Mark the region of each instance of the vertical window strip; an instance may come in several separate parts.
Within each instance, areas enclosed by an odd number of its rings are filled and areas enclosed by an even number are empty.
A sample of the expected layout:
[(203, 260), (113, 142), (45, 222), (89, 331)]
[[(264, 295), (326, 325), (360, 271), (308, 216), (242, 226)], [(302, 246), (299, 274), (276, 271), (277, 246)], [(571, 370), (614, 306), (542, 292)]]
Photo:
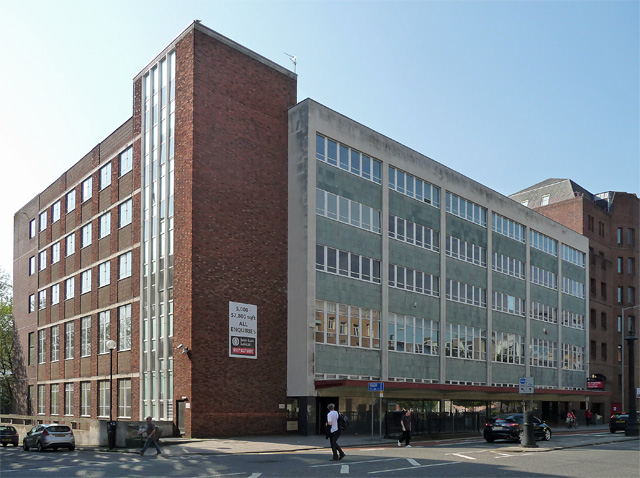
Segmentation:
[(532, 319), (539, 320), (545, 322), (556, 324), (558, 323), (557, 311), (557, 307), (545, 304), (534, 302), (530, 302), (530, 316)]
[(535, 230), (531, 229), (530, 232), (530, 246), (555, 257), (557, 257), (558, 253), (557, 248), (558, 241), (547, 236)]
[(353, 253), (317, 244), (316, 247), (316, 270), (333, 274), (336, 274), (368, 282), (379, 284), (381, 283), (380, 274), (380, 261)]
[(570, 279), (566, 277), (562, 277), (562, 292), (576, 297), (584, 299), (585, 292), (585, 288), (583, 283)]
[(530, 268), (530, 282), (550, 289), (557, 290), (557, 274), (551, 271), (546, 270), (532, 264)]
[(553, 368), (557, 368), (557, 342), (553, 342), (548, 340), (536, 338), (531, 338), (531, 348), (530, 365), (538, 367)]
[(449, 357), (476, 360), (486, 360), (486, 330), (475, 327), (451, 323), (447, 323), (445, 327), (446, 332), (445, 345), (445, 355)]
[(568, 327), (577, 329), (584, 330), (584, 316), (585, 315), (570, 311), (564, 310), (562, 312), (562, 325)]
[(493, 300), (492, 309), (497, 311), (520, 316), (525, 316), (526, 309), (525, 308), (525, 301), (524, 299), (494, 290), (493, 293)]
[(397, 216), (389, 215), (389, 237), (403, 242), (436, 252), (440, 251), (440, 233), (422, 225), (409, 221)]
[(562, 253), (562, 259), (567, 262), (571, 263), (583, 268), (585, 267), (585, 253), (577, 250), (563, 243), (561, 247)]
[(438, 341), (439, 322), (428, 319), (391, 313), (389, 317), (388, 328), (388, 346), (390, 351), (395, 351), (428, 355), (439, 355)]
[(493, 331), (492, 344), (492, 360), (495, 362), (509, 363), (519, 365), (525, 365), (525, 360), (524, 337), (517, 334), (503, 332)]
[(389, 165), (389, 189), (436, 208), (440, 208), (440, 188), (430, 183)]
[(410, 268), (389, 263), (389, 287), (405, 290), (435, 297), (440, 297), (440, 278), (422, 271), (415, 270)]
[(316, 300), (315, 327), (315, 341), (319, 343), (371, 349), (380, 349), (380, 312), (376, 310), (349, 305), (319, 300)]

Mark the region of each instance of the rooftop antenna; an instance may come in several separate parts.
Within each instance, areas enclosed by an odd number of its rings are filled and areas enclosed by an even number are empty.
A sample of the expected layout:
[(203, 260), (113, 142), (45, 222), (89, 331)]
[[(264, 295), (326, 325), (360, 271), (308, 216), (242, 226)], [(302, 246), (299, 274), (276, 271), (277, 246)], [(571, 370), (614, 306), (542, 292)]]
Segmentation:
[(289, 54), (285, 52), (283, 53), (288, 56), (294, 65), (294, 73), (296, 73), (297, 59), (297, 57), (293, 55)]

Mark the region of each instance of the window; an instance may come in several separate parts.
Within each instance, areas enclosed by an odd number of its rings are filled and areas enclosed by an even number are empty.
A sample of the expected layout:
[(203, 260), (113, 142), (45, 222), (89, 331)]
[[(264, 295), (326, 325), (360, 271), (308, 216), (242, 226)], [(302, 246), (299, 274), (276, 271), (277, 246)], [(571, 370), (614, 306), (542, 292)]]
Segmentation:
[(584, 284), (580, 282), (568, 278), (563, 276), (562, 281), (562, 292), (579, 298), (584, 298), (585, 288)]
[(81, 273), (81, 294), (87, 293), (91, 291), (91, 271), (90, 269)]
[(585, 267), (585, 255), (584, 253), (562, 243), (562, 258), (564, 261), (572, 263), (579, 266), (583, 268)]
[(521, 205), (522, 205), (526, 207), (528, 207), (528, 202), (530, 201), (526, 200), (522, 200), (524, 201), (521, 201)]
[(35, 299), (35, 294), (31, 294), (30, 296), (29, 294), (28, 312), (31, 313), (35, 311), (36, 310)]
[(46, 359), (46, 330), (42, 329), (38, 331), (38, 363), (41, 364), (45, 363)]
[(27, 415), (31, 415), (36, 412), (35, 411), (35, 406), (34, 408), (36, 396), (34, 392), (35, 388), (35, 386), (33, 385), (29, 385), (27, 389)]
[(75, 233), (73, 233), (66, 237), (66, 255), (67, 257), (75, 253)]
[(127, 252), (119, 257), (119, 279), (123, 279), (131, 276), (132, 272), (132, 252)]
[(622, 286), (618, 286), (617, 289), (617, 302), (619, 303), (623, 303), (623, 299), (624, 287)]
[(635, 230), (631, 228), (628, 229), (627, 242), (629, 246), (634, 246), (635, 244)]
[(28, 365), (34, 365), (36, 362), (36, 351), (35, 332), (32, 332), (28, 334)]
[(118, 417), (123, 418), (131, 418), (131, 379), (122, 379), (118, 381)]
[(492, 270), (524, 280), (525, 278), (525, 266), (523, 262), (519, 260), (502, 254), (497, 252), (493, 252)]
[(347, 224), (379, 234), (381, 232), (380, 225), (380, 219), (381, 215), (380, 211), (365, 205), (320, 189), (316, 189), (316, 214)]
[(632, 257), (628, 258), (628, 274), (631, 275), (635, 275), (635, 258), (630, 258)]
[(90, 356), (91, 352), (91, 317), (83, 317), (81, 320), (81, 357)]
[(508, 218), (494, 212), (492, 215), (492, 229), (493, 231), (520, 242), (525, 243), (525, 227), (522, 225)]
[(64, 400), (64, 414), (67, 416), (73, 416), (74, 412), (74, 383), (65, 383)]
[(104, 354), (110, 351), (107, 348), (106, 343), (110, 338), (110, 311), (99, 312), (98, 346), (98, 354)]
[(562, 344), (563, 365), (562, 365), (564, 369), (573, 370), (584, 370), (584, 347), (565, 343)]
[(541, 206), (545, 206), (549, 204), (550, 195), (546, 194), (548, 195), (543, 195), (541, 199)]
[(607, 359), (607, 344), (605, 343), (601, 343), (601, 361), (606, 361)]
[(60, 293), (59, 288), (60, 290), (60, 284), (56, 284), (51, 287), (51, 305), (54, 305), (59, 303)]
[(618, 245), (622, 245), (623, 243), (623, 228), (619, 227), (618, 229), (617, 227), (617, 243)]
[(81, 416), (90, 416), (91, 392), (91, 382), (81, 382), (81, 408), (80, 412)]
[(486, 228), (487, 216), (487, 210), (484, 208), (470, 201), (449, 192), (446, 192), (446, 212), (457, 216)]
[(52, 264), (59, 262), (60, 258), (60, 242), (56, 242), (56, 243), (52, 245)]
[(46, 308), (46, 290), (43, 290), (38, 292), (38, 310), (42, 310)]
[(438, 338), (439, 322), (418, 317), (409, 316), (391, 313), (389, 318), (388, 331), (388, 338), (389, 350), (412, 353), (430, 355), (438, 355)]
[(51, 362), (55, 362), (59, 361), (59, 326), (58, 325), (51, 327)]
[(483, 247), (453, 236), (447, 235), (446, 238), (446, 255), (454, 258), (460, 260), (484, 267), (486, 267), (486, 249)]
[(499, 332), (494, 331), (493, 333), (491, 346), (492, 348), (491, 357), (494, 362), (512, 363), (521, 365), (525, 365), (525, 342), (523, 336), (511, 333)]
[(389, 166), (389, 188), (401, 194), (403, 194), (418, 201), (432, 206), (438, 208), (440, 207), (440, 188), (391, 166)]
[(606, 300), (607, 296), (607, 285), (605, 282), (601, 282), (601, 298)]
[(530, 268), (530, 279), (531, 283), (535, 284), (552, 289), (557, 290), (557, 277), (556, 273), (541, 268), (532, 264)]
[(121, 153), (119, 158), (120, 168), (120, 176), (122, 176), (128, 172), (132, 170), (133, 152), (133, 147), (128, 147), (125, 151)]
[(389, 263), (389, 286), (396, 288), (436, 297), (440, 296), (439, 281), (439, 277), (422, 271), (416, 270), (406, 267), (396, 265)]
[(594, 278), (590, 278), (590, 294), (592, 297), (596, 297), (596, 279)]
[(595, 328), (596, 326), (596, 319), (597, 321), (596, 314), (596, 310), (594, 309), (590, 309), (590, 326), (591, 328)]
[(605, 258), (604, 252), (600, 251), (599, 253), (601, 264), (601, 268), (602, 270), (606, 270), (607, 268), (607, 262)]
[(46, 412), (45, 392), (46, 393), (45, 385), (38, 385), (38, 414), (44, 415)]
[(110, 212), (105, 213), (107, 214), (102, 215), (99, 219), (99, 239), (103, 238), (110, 234), (111, 216)]
[(440, 251), (440, 233), (422, 225), (409, 221), (397, 216), (389, 215), (389, 237), (401, 241), (436, 252)]
[(110, 162), (100, 169), (100, 190), (102, 190), (107, 187), (111, 184), (111, 164)]
[(39, 216), (40, 226), (40, 232), (46, 230), (47, 224), (47, 211), (43, 211)]
[(622, 257), (618, 257), (617, 260), (617, 271), (619, 274), (623, 273), (623, 259)]
[(84, 248), (90, 245), (92, 241), (92, 227), (91, 223), (88, 224), (82, 227), (81, 232), (81, 248)]
[(36, 271), (36, 260), (35, 256), (31, 256), (29, 260), (29, 275), (33, 275)]
[(98, 269), (99, 273), (98, 282), (98, 287), (102, 287), (108, 285), (110, 282), (110, 261), (107, 261), (99, 265)]
[(54, 223), (60, 220), (61, 210), (61, 203), (62, 202), (58, 201), (57, 202), (53, 204), (52, 211), (52, 223)]
[(75, 336), (74, 329), (74, 322), (73, 321), (65, 323), (65, 360), (72, 359), (74, 358), (74, 340)]
[(558, 242), (556, 240), (549, 237), (532, 229), (530, 231), (530, 245), (535, 248), (553, 256), (557, 256), (557, 246)]
[(628, 296), (627, 300), (629, 304), (635, 304), (635, 287), (628, 286)]
[(601, 328), (604, 330), (608, 329), (607, 328), (607, 317), (605, 312), (601, 312)]
[(526, 309), (525, 308), (525, 299), (517, 297), (493, 290), (493, 302), (492, 306), (493, 310), (521, 316), (525, 316)]
[(352, 346), (370, 349), (380, 349), (380, 312), (376, 310), (331, 302), (316, 300), (315, 331), (315, 342), (346, 346)]
[(82, 182), (82, 200), (83, 204), (85, 202), (92, 197), (92, 179), (90, 176), (89, 178)]
[(599, 235), (602, 237), (606, 236), (605, 235), (605, 225), (603, 222), (599, 221)]
[(132, 222), (132, 198), (122, 203), (119, 207), (119, 226), (120, 228), (124, 227)]
[(29, 237), (30, 239), (36, 236), (37, 230), (36, 220), (34, 219), (30, 221), (29, 230)]
[(46, 250), (39, 252), (39, 270), (42, 271), (46, 269), (47, 263), (47, 252)]
[(446, 299), (480, 307), (486, 307), (487, 291), (482, 288), (461, 282), (450, 279), (447, 279), (446, 284)]
[(329, 139), (316, 135), (316, 159), (322, 161), (351, 173), (378, 184), (381, 184), (381, 163), (378, 161), (348, 147)]
[(596, 342), (595, 340), (591, 340), (590, 343), (590, 359), (592, 360), (596, 360), (597, 357)]
[(75, 282), (75, 278), (70, 278), (65, 281), (65, 300), (68, 300), (74, 297)]
[(584, 316), (581, 314), (565, 310), (562, 310), (562, 325), (565, 326), (582, 330), (584, 330)]
[(108, 417), (109, 415), (110, 404), (109, 387), (109, 382), (105, 380), (98, 382), (99, 389), (98, 402), (98, 417)]
[(594, 231), (594, 217), (590, 215), (588, 215), (588, 228), (590, 231)]
[(329, 247), (317, 244), (316, 247), (316, 270), (340, 275), (378, 284), (380, 283), (380, 261), (378, 260), (339, 250)]
[(531, 338), (530, 348), (531, 352), (530, 365), (532, 366), (553, 368), (557, 368), (557, 342), (553, 342), (548, 340), (536, 338)]
[(618, 316), (617, 319), (617, 332), (622, 332), (622, 316)]
[(531, 301), (530, 306), (530, 315), (532, 319), (539, 320), (546, 322), (553, 323), (557, 323), (557, 308), (553, 306), (545, 304)]
[(66, 208), (67, 214), (75, 209), (76, 201), (76, 192), (77, 191), (73, 190), (66, 194)]
[(118, 350), (127, 350), (131, 349), (131, 306), (130, 304), (123, 306), (118, 308), (118, 329), (119, 339)]
[(477, 360), (486, 360), (486, 330), (469, 326), (447, 323), (445, 326), (445, 356), (450, 357)]

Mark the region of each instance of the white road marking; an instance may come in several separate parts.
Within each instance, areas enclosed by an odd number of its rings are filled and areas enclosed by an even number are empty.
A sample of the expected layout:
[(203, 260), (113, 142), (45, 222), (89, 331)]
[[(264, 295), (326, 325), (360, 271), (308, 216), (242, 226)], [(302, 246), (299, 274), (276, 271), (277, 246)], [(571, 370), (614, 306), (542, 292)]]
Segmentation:
[[(391, 461), (400, 459), (401, 458), (393, 457), (395, 458), (378, 459), (372, 460), (368, 460), (357, 461), (355, 462), (351, 461), (348, 463), (352, 464), (356, 464), (369, 463), (384, 461)], [(312, 468), (321, 467), (336, 466), (336, 464), (332, 463), (328, 464), (316, 465), (309, 466)]]
[(420, 462), (419, 464), (416, 460), (412, 459), (407, 459), (408, 462), (414, 466), (420, 466)]
[(349, 474), (349, 465), (341, 465), (341, 468), (340, 473), (343, 474)]
[[(401, 468), (384, 470), (380, 470), (368, 472), (369, 474), (373, 474), (391, 472), (401, 471), (413, 469), (415, 469), (418, 467), (404, 467), (406, 468)], [(462, 462), (458, 462), (452, 461), (454, 462), (445, 462), (433, 464), (424, 465), (420, 465), (419, 468), (434, 467), (436, 466), (453, 465), (461, 463)]]
[(248, 478), (257, 478), (261, 476), (261, 473), (255, 473), (251, 474)]
[(476, 458), (462, 454), (456, 453), (451, 454), (451, 455), (467, 459), (472, 460), (476, 460)]

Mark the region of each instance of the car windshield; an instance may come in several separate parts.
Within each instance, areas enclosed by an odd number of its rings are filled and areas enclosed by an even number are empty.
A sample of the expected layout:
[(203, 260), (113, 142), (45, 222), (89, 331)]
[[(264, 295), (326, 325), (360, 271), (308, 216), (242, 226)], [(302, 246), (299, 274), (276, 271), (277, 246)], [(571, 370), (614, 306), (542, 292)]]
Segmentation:
[(0, 426), (0, 431), (14, 432), (16, 431), (14, 427), (6, 426)]
[(67, 426), (57, 425), (55, 426), (49, 426), (47, 429), (51, 432), (58, 432), (56, 433), (65, 432), (69, 432), (70, 430), (71, 429)]

